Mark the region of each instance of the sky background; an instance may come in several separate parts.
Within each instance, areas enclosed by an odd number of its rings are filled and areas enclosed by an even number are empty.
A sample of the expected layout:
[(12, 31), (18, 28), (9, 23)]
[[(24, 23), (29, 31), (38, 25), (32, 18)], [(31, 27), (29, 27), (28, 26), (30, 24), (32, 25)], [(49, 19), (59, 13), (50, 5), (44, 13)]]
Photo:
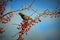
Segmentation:
[[(25, 35), (23, 35), (24, 39), (25, 40), (32, 40), (30, 39), (35, 40), (57, 40), (57, 39), (59, 36), (58, 37), (59, 33), (58, 35), (60, 28), (60, 18), (59, 17), (57, 18), (50, 18), (48, 15), (45, 19), (42, 15), (40, 18), (41, 18), (41, 22), (40, 22), (31, 28), (29, 32), (28, 31), (28, 35), (23, 34)], [(22, 20), (20, 16), (19, 17), (18, 12), (14, 12), (14, 15), (11, 20), (8, 24), (4, 25), (0, 23), (0, 27), (2, 27), (6, 30), (5, 31), (1, 36), (0, 34), (0, 39), (3, 40), (17, 40), (19, 34), (18, 33), (15, 37), (11, 37), (20, 31), (18, 30), (17, 29), (18, 26), (16, 25), (12, 25), (15, 24), (20, 24), (20, 23)], [(60, 4), (57, 6), (57, 3), (60, 2), (59, 0), (35, 0), (32, 6), (32, 8), (36, 10), (38, 13), (39, 14), (43, 12), (44, 10), (49, 9), (52, 13), (52, 11), (56, 11), (56, 6), (57, 8), (58, 6), (57, 10), (60, 10)], [(3, 13), (5, 14), (10, 11), (13, 10), (13, 11), (20, 10), (24, 5), (24, 7), (28, 7), (27, 3), (28, 4), (31, 4), (33, 0), (13, 0), (12, 2), (8, 2), (6, 8), (5, 12)], [(33, 13), (34, 13), (31, 9), (30, 10), (26, 10), (22, 11), (21, 12), (28, 15), (29, 16)], [(35, 19), (35, 18), (37, 14), (34, 14), (30, 17), (34, 19)], [(58, 40), (59, 40), (59, 39), (58, 38)]]

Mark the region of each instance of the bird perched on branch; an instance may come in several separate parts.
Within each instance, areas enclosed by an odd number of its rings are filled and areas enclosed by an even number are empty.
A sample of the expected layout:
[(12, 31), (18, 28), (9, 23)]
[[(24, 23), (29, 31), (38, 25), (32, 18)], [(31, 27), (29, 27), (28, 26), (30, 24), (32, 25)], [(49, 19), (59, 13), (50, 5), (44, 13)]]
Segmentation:
[(33, 19), (31, 18), (25, 14), (21, 13), (19, 13), (19, 14), (23, 20), (28, 20), (26, 21), (31, 20)]

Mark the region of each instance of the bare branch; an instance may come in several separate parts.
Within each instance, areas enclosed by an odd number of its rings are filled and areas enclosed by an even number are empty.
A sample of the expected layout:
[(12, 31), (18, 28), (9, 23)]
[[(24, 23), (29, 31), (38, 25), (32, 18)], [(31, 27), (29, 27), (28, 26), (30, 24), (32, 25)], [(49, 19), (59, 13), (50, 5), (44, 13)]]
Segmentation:
[(31, 8), (31, 7), (34, 2), (34, 1), (27, 7), (23, 8), (19, 10), (9, 12), (3, 15), (3, 17), (11, 13), (12, 12), (22, 11), (27, 10), (30, 8)]

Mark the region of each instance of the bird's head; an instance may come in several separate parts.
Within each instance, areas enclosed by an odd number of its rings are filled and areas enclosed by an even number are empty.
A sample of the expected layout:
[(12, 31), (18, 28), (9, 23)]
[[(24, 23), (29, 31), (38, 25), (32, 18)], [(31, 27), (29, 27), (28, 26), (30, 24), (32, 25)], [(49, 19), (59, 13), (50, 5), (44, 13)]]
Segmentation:
[(20, 16), (22, 13), (19, 13)]
[(24, 15), (21, 13), (19, 13), (19, 15)]

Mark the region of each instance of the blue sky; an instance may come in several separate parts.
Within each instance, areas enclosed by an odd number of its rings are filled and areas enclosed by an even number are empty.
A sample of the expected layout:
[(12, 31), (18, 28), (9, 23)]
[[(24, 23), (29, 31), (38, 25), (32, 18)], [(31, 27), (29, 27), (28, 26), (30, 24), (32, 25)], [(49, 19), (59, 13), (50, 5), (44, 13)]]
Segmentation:
[[(40, 22), (31, 28), (29, 32), (29, 31), (27, 36), (25, 35), (23, 36), (25, 38), (24, 40), (29, 40), (32, 39), (32, 40), (41, 40), (42, 37), (42, 40), (48, 40), (50, 38), (50, 39), (53, 39), (51, 37), (55, 38), (55, 37), (58, 37), (56, 36), (57, 35), (57, 32), (60, 26), (59, 23), (60, 24), (60, 19), (59, 18), (51, 18), (47, 16), (47, 18), (45, 18), (43, 16), (41, 17), (42, 22)], [(14, 15), (10, 22), (7, 24), (6, 25), (3, 25), (1, 23), (2, 27), (4, 27), (5, 30), (7, 31), (4, 34), (0, 36), (2, 40), (16, 40), (18, 38), (18, 35), (16, 37), (13, 38), (11, 36), (12, 36), (15, 34), (19, 31), (17, 29), (18, 26), (15, 25), (12, 25), (12, 24), (19, 24), (22, 21), (21, 17), (18, 15), (18, 12), (14, 12)], [(38, 13), (40, 13), (43, 12), (45, 9), (49, 9), (50, 11), (55, 11), (56, 10), (57, 3), (59, 0), (35, 0), (35, 2), (33, 4), (32, 7), (33, 9), (37, 10)], [(15, 10), (20, 10), (22, 8), (23, 5), (25, 7), (25, 6), (27, 7), (28, 5), (27, 4), (31, 4), (32, 3), (32, 0), (18, 0), (16, 1), (16, 0), (13, 0), (13, 2), (8, 2), (6, 7), (6, 11), (5, 11), (6, 14), (8, 12), (12, 10), (16, 11)], [(32, 13), (35, 13), (30, 9), (30, 10), (24, 10), (24, 11), (22, 11), (24, 14), (27, 14), (28, 16), (31, 15)], [(37, 14), (35, 14), (33, 16), (30, 17), (35, 18)], [(60, 7), (60, 5), (58, 6), (58, 11), (60, 9), (59, 7)], [(56, 33), (55, 35), (54, 33)], [(7, 38), (7, 37), (9, 37)], [(29, 38), (31, 38), (29, 39)], [(5, 26), (5, 27), (4, 26)], [(2, 37), (1, 36), (2, 36)], [(48, 38), (47, 37), (48, 37)], [(47, 39), (46, 38), (47, 38)]]

